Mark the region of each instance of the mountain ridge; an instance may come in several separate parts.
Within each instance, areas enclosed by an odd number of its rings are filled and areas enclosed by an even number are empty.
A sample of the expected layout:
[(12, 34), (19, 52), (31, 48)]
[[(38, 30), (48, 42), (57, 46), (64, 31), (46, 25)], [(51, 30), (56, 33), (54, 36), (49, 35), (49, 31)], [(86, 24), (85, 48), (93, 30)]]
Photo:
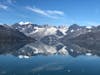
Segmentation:
[[(96, 35), (98, 32), (99, 30), (100, 32), (100, 25), (96, 26), (82, 26), (75, 24), (72, 25), (68, 27), (66, 26), (57, 26), (43, 25), (33, 24), (29, 22), (22, 22), (20, 23), (16, 23), (10, 26), (6, 25), (1, 25), (5, 27), (5, 28), (12, 29), (18, 31), (23, 34), (27, 37), (30, 37), (36, 39), (37, 41), (41, 41), (45, 43), (46, 44), (50, 45), (51, 44), (55, 44), (59, 42), (61, 42), (65, 44), (66, 44), (66, 42), (77, 39), (77, 38), (81, 40), (79, 41), (83, 40), (79, 37), (82, 36), (87, 36), (87, 34), (90, 35), (90, 34), (87, 33), (91, 33), (92, 34), (94, 31)], [(92, 37), (87, 37), (90, 38)], [(95, 40), (94, 38), (93, 40)]]

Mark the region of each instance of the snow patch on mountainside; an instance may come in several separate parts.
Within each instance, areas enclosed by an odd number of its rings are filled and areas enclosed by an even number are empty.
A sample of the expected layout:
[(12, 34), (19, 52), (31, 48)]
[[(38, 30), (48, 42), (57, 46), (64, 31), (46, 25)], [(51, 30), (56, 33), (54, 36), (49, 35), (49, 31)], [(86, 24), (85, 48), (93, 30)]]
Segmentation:
[(47, 34), (52, 35), (56, 34), (57, 28), (53, 27), (49, 27), (51, 28), (45, 28), (45, 35), (49, 35)]
[(74, 32), (73, 28), (71, 31), (72, 32)]
[(68, 34), (66, 33), (68, 29), (67, 27), (62, 27), (58, 29), (60, 30), (58, 31), (61, 31), (64, 35)]
[(91, 29), (93, 27), (91, 26), (86, 26), (86, 28)]

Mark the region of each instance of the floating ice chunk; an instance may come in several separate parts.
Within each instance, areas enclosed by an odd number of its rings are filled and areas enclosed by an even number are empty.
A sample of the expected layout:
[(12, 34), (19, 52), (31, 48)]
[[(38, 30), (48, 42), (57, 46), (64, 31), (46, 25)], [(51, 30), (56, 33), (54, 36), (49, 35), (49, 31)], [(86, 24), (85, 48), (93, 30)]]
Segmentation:
[(23, 55), (21, 55), (17, 56), (21, 59), (23, 58)]
[(93, 54), (89, 53), (86, 53), (87, 56), (91, 56)]
[(22, 55), (17, 56), (21, 59), (25, 58), (28, 59), (29, 57), (30, 56)]
[(29, 57), (30, 56), (26, 56), (25, 54), (24, 58), (28, 59)]

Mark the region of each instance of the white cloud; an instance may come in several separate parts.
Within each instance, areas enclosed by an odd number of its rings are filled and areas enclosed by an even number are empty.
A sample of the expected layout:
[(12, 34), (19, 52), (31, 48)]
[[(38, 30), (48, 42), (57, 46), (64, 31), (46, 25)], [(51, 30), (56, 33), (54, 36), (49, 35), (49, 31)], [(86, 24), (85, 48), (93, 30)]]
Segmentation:
[(56, 10), (43, 10), (39, 8), (33, 7), (34, 8), (27, 6), (26, 8), (29, 10), (41, 15), (43, 15), (47, 17), (55, 19), (59, 18), (59, 17), (64, 15), (64, 12)]
[(64, 12), (56, 10), (50, 11), (52, 10), (48, 10), (47, 13), (52, 14), (60, 15), (64, 15)]
[(0, 5), (0, 9), (2, 9), (6, 10), (8, 7), (8, 6), (1, 4)]
[(44, 11), (38, 8), (33, 7), (35, 8), (33, 8), (29, 7), (25, 7), (28, 9), (39, 14), (47, 16), (49, 15)]

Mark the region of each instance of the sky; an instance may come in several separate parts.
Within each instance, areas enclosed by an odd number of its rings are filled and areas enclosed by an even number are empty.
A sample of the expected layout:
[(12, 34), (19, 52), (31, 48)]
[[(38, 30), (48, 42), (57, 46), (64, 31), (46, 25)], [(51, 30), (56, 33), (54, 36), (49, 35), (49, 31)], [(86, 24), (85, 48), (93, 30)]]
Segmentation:
[(35, 24), (39, 24), (43, 25), (41, 24), (58, 25), (69, 25), (73, 24), (86, 25), (99, 25), (100, 23), (100, 0), (0, 0), (0, 24), (12, 24), (17, 23), (22, 21), (25, 22), (30, 22)]

